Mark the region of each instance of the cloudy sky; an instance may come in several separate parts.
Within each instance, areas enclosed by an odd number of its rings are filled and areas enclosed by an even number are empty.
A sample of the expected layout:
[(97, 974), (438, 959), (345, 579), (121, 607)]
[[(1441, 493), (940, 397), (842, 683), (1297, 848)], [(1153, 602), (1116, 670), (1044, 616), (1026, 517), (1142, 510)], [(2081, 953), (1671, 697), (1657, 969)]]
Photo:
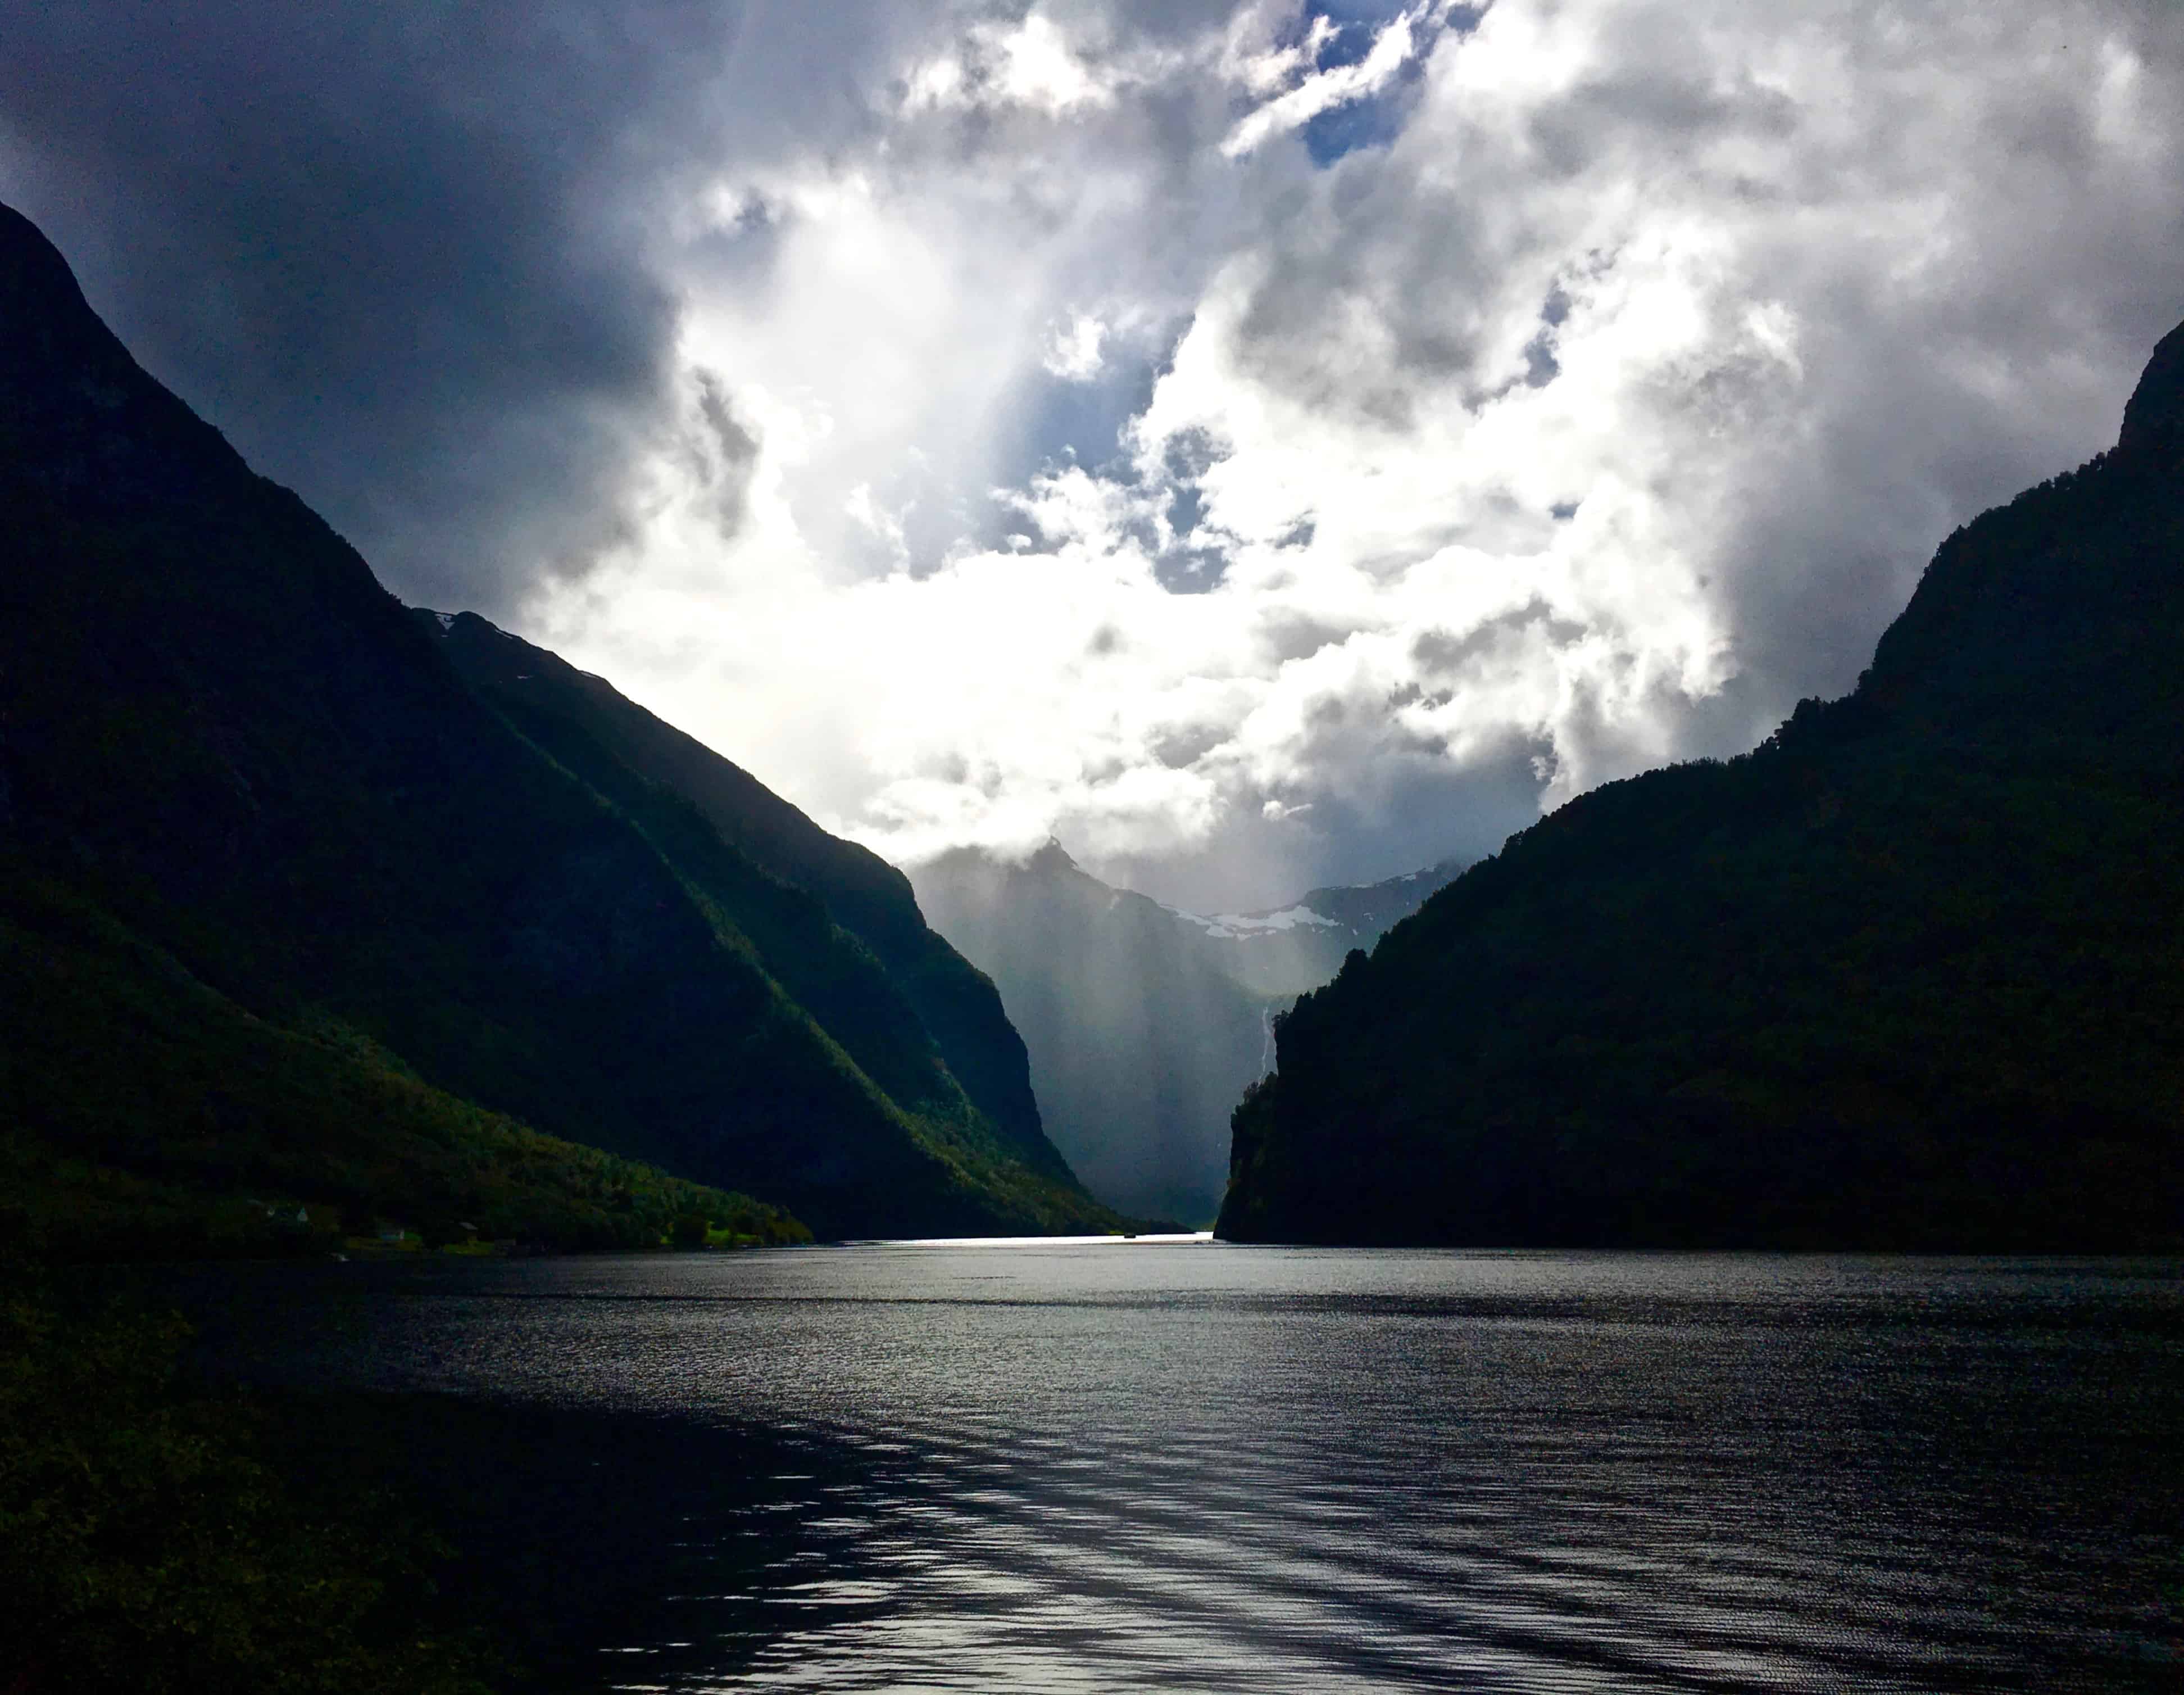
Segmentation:
[(1748, 747), (1800, 696), (1847, 689), (1938, 540), (1973, 512), (2105, 445), (2147, 350), (2184, 312), (2184, 8), (2165, 0), (1751, 4), (1743, 0), (1496, 0), (1491, 5), (802, 0), (438, 5), (244, 0), (187, 11), (97, 0), (17, 16), (0, 60), (0, 195), (43, 225), (139, 358), (353, 538), (405, 600), (480, 611), (604, 674), (837, 827), (903, 859), (955, 842), (1062, 842), (1113, 878), (1187, 905), (1229, 909), (1490, 847), (1546, 806), (1663, 759)]

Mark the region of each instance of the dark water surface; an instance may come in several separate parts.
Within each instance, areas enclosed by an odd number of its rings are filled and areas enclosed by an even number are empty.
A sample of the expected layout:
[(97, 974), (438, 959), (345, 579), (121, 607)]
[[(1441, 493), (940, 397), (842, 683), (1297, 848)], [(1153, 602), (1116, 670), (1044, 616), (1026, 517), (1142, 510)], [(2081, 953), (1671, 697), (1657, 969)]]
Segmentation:
[(448, 1391), (561, 1431), (554, 1465), (495, 1437), (460, 1462), (472, 1482), (509, 1467), (509, 1502), (469, 1508), (479, 1535), (537, 1548), (538, 1606), (563, 1614), (578, 1680), (597, 1687), (689, 1690), (1713, 1691), (2184, 1689), (2184, 1265), (2156, 1263), (1310, 1251), (1142, 1245), (861, 1247), (742, 1255), (347, 1265), (205, 1273), (186, 1291), (219, 1365), (271, 1381)]

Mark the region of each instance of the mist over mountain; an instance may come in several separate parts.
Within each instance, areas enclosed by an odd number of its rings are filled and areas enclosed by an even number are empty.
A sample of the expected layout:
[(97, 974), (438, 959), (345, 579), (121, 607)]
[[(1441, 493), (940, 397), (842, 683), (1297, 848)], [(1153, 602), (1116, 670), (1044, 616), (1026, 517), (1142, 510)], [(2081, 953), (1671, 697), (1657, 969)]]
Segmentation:
[(1229, 1110), (1238, 1092), (1268, 1068), (1272, 1017), (1297, 993), (1328, 980), (1351, 948), (1367, 946), (1457, 872), (1453, 862), (1367, 886), (1317, 889), (1269, 912), (1206, 917), (1181, 912), (1095, 878), (1052, 841), (1022, 861), (962, 849), (910, 867), (919, 903), (935, 928), (993, 978), (1029, 1051), (1032, 1080), (1054, 1141), (1091, 1191), (1120, 1208), (1201, 1225), (1214, 1218), (1228, 1175)]
[(1351, 950), (1371, 947), (1386, 931), (1462, 872), (1465, 861), (1449, 860), (1377, 883), (1316, 888), (1283, 906), (1254, 912), (1200, 915), (1179, 912), (1177, 916), (1201, 932), (1206, 950), (1226, 973), (1256, 994), (1284, 1000), (1320, 985), (1336, 974)]
[[(271, 1082), (269, 1069), (430, 1091), (419, 1135), (447, 1139), (457, 1121), (538, 1129), (786, 1204), (827, 1235), (1084, 1228), (1107, 1221), (1042, 1138), (989, 994), (935, 939), (918, 939), (898, 880), (843, 846), (830, 886), (874, 940), (835, 923), (822, 896), (786, 878), (830, 852), (744, 780), (744, 835), (771, 853), (780, 875), (723, 834), (733, 768), (699, 763), (710, 809), (650, 775), (688, 752), (600, 696), (584, 717), (471, 682), (348, 545), (291, 493), (256, 476), (218, 434), (142, 371), (87, 307), (64, 259), (25, 219), (0, 209), (0, 883), (14, 958), (0, 1045), (14, 1159), (123, 1171), (214, 1195), (270, 1181), (332, 1181), (326, 1151), (339, 1142), (354, 1198), (370, 1201), (372, 1166), (400, 1163), (370, 1111)], [(40, 935), (65, 942), (77, 998), (53, 993)], [(917, 1006), (930, 1006), (979, 1091), (973, 1101)], [(162, 1043), (130, 1041), (131, 1024), (164, 1029)], [(226, 1040), (232, 1079), (208, 1056)]]
[(2184, 1241), (2184, 326), (2161, 341), (2126, 409), (2116, 448), (1984, 515), (1947, 539), (1849, 697), (1804, 702), (1763, 747), (1735, 761), (1679, 765), (1594, 791), (1510, 839), (1278, 1023), (1279, 1070), (1239, 1107), (1223, 1233), (1236, 1239), (1490, 1244), (1826, 1245), (1901, 1248), (2129, 1250)]

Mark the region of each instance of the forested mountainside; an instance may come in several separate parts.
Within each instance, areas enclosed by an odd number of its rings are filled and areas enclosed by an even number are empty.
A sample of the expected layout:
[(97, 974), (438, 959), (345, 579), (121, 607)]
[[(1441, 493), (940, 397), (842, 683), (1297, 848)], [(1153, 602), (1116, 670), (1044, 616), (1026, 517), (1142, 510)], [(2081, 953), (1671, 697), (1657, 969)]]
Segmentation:
[[(1016, 1156), (1037, 1170), (1067, 1181), (1067, 1168), (1043, 1132), (1022, 1038), (1009, 1021), (994, 984), (926, 924), (905, 875), (864, 847), (832, 835), (739, 767), (625, 697), (610, 683), (474, 615), (419, 611), (421, 621), (474, 689), (529, 739), (610, 798), (634, 810), (647, 787), (666, 790), (770, 878), (815, 896), (829, 921), (869, 951), (907, 1011), (929, 1034), (950, 1073)], [(838, 991), (822, 968), (844, 937), (788, 939), (768, 957), (783, 961), (783, 983), (815, 1012)], [(846, 1016), (839, 1029), (905, 1022), (903, 1010), (859, 967), (838, 973), (872, 1005), (873, 1016)], [(757, 912), (738, 912), (738, 924), (756, 937), (771, 922)], [(809, 918), (816, 909), (807, 901), (789, 905)]]
[(1804, 703), (1764, 746), (1736, 761), (1682, 765), (1607, 787), (1563, 807), (1473, 868), (1277, 1023), (1278, 1070), (1238, 1107), (1223, 1235), (1239, 1240), (1490, 1244), (1769, 1244), (1915, 1248), (2173, 1249), (2184, 1234), (2184, 327), (2155, 350), (2112, 450), (1981, 516), (1946, 541), (1851, 696)]
[[(60, 254), (20, 215), (0, 209), (0, 889), (9, 922), (30, 935), (65, 906), (102, 938), (100, 1007), (192, 996), (165, 1022), (181, 1049), (212, 1025), (307, 1038), (483, 1113), (787, 1206), (824, 1235), (1084, 1228), (1110, 1218), (1051, 1159), (1027, 1164), (1021, 1125), (1006, 1134), (972, 1102), (872, 952), (832, 923), (820, 899), (772, 877), (677, 796), (596, 764), (573, 742), (543, 749), (464, 681), (436, 640), (375, 581), (365, 562), (292, 493), (254, 475), (213, 428), (139, 369), (85, 303)], [(283, 1088), (280, 1123), (254, 1082), (205, 1096), (198, 1061), (147, 1071), (136, 1094), (103, 1091), (95, 1073), (112, 1062), (114, 1021), (94, 1007), (80, 1030), (46, 1029), (36, 973), (12, 970), (0, 1031), (1, 1107), (22, 1161), (110, 1164), (203, 1195), (266, 1181), (244, 1154), (262, 1141), (372, 1135), (372, 1113), (312, 1118), (308, 1090)], [(177, 1166), (164, 1163), (185, 1123), (200, 1151)]]
[(810, 1231), (779, 1208), (671, 1177), (644, 1164), (549, 1136), (432, 1087), (352, 1027), (320, 1015), (281, 1024), (252, 1016), (70, 889), (31, 874), (17, 859), (0, 876), (0, 1225), (10, 1250), (43, 1258), (174, 1258), (324, 1252), (393, 1225), (427, 1247), (475, 1239), (565, 1250), (650, 1247), (669, 1239), (772, 1244), (809, 1239)]
[(1022, 863), (964, 849), (911, 868), (918, 900), (937, 928), (994, 979), (1030, 1052), (1032, 1078), (1055, 1142), (1091, 1190), (1117, 1207), (1198, 1226), (1212, 1221), (1227, 1178), (1229, 1110), (1239, 1091), (1261, 1074), (1270, 1059), (1269, 1018), (1300, 990), (1327, 980), (1349, 948), (1368, 943), (1452, 874), (1440, 868), (1362, 888), (1317, 890), (1274, 912), (1208, 918), (1178, 912), (1094, 878), (1052, 842)]

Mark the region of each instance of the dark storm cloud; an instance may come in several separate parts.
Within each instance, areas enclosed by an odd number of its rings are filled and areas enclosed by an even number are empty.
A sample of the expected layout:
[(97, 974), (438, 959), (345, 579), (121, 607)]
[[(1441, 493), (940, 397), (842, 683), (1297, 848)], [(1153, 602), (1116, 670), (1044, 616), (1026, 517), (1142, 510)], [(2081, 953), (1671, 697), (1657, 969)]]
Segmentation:
[[(823, 813), (892, 843), (1078, 835), (1135, 884), (1228, 910), (1487, 847), (1542, 805), (1662, 759), (1748, 747), (1800, 696), (1846, 689), (1950, 527), (2104, 444), (2144, 353), (2184, 309), (2184, 7), (2119, 0), (1939, 5), (1590, 0), (1451, 8), (1369, 89), (1356, 76), (1400, 8), (1382, 0), (877, 3), (298, 7), (244, 0), (183, 20), (99, 0), (19, 12), (0, 36), (0, 193), (39, 219), (75, 260), (92, 299), (152, 368), (350, 534), (405, 598), (514, 613)], [(629, 553), (570, 594), (559, 589), (625, 535)]]
[(0, 53), (0, 193), (40, 222), (72, 259), (92, 302), (149, 367), (224, 429), (260, 470), (298, 488), (359, 544), (404, 598), (505, 613), (536, 568), (580, 571), (621, 530), (632, 456), (664, 426), (677, 299), (648, 262), (673, 187), (733, 149), (858, 121), (854, 54), (889, 38), (887, 23), (827, 8), (842, 34), (771, 9), (643, 0), (608, 8), (533, 3), (439, 8), (262, 0), (177, 9), (92, 1), (16, 10)]
[(701, 370), (694, 374), (700, 439), (694, 443), (693, 463), (696, 475), (710, 493), (716, 521), (724, 539), (733, 539), (741, 532), (747, 512), (749, 485), (762, 444), (755, 426), (738, 417), (726, 383), (716, 373)]
[(1568, 645), (1584, 637), (1584, 626), (1556, 617), (1546, 602), (1535, 599), (1523, 606), (1488, 619), (1459, 636), (1436, 628), (1422, 632), (1411, 643), (1410, 657), (1421, 676), (1439, 682), (1460, 677), (1478, 661), (1510, 650), (1529, 630), (1540, 629), (1556, 645)]
[[(634, 524), (639, 461), (688, 433), (691, 399), (670, 368), (683, 289), (753, 286), (772, 259), (772, 209), (755, 204), (733, 229), (677, 226), (714, 172), (833, 154), (866, 144), (900, 92), (900, 72), (978, 10), (837, 0), (816, 8), (753, 0), (638, 0), (609, 7), (547, 0), (436, 7), (372, 0), (236, 0), (213, 8), (164, 8), (120, 0), (14, 8), (0, 42), (0, 197), (33, 217), (68, 254), (94, 305), (148, 368), (224, 430), (259, 470), (296, 488), (358, 545), (404, 599), (510, 616), (541, 572), (581, 573)], [(1195, 3), (1130, 9), (1066, 3), (1048, 8), (1070, 27), (1161, 46), (1203, 30), (1225, 7)], [(722, 529), (740, 526), (753, 458), (717, 421), (755, 439), (719, 387), (695, 397)]]

